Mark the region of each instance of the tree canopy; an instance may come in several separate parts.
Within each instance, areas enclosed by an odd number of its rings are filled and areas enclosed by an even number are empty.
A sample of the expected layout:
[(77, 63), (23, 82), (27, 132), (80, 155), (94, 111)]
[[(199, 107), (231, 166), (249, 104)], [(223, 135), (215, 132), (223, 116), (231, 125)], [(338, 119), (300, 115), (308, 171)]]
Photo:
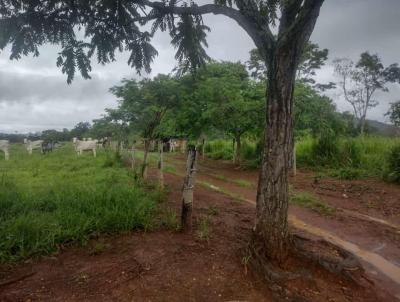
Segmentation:
[[(333, 83), (322, 84), (320, 83), (316, 83), (313, 78), (316, 74), (316, 70), (317, 70), (324, 66), (328, 58), (329, 49), (320, 49), (318, 44), (310, 42), (307, 42), (302, 52), (302, 53), (297, 71), (297, 80), (311, 84), (315, 84), (315, 87), (323, 90), (335, 87)], [(247, 63), (247, 66), (251, 73), (252, 77), (261, 81), (265, 81), (268, 75), (267, 65), (266, 67), (265, 61), (262, 57), (258, 49), (252, 49), (250, 52), (250, 58)]]

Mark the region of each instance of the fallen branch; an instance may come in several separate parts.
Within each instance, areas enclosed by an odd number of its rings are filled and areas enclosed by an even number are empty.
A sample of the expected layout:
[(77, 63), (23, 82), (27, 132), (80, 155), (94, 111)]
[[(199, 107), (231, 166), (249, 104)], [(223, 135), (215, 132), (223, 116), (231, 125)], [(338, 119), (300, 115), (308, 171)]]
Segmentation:
[(7, 286), (12, 284), (23, 280), (32, 276), (36, 274), (38, 272), (31, 272), (24, 275), (11, 279), (6, 281), (0, 282), (0, 287)]

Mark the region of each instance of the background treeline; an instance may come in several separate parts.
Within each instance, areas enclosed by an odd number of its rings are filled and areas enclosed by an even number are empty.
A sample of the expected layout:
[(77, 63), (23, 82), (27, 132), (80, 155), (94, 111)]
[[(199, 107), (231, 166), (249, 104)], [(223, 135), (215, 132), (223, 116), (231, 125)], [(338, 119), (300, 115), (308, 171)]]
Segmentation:
[[(267, 118), (265, 114), (266, 69), (256, 51), (251, 51), (249, 63), (244, 64), (237, 62), (212, 62), (189, 74), (181, 73), (166, 75), (160, 74), (151, 79), (123, 79), (119, 85), (109, 89), (118, 98), (118, 106), (114, 109), (107, 109), (102, 117), (90, 123), (86, 122), (79, 123), (71, 130), (64, 129), (60, 131), (48, 130), (28, 136), (32, 139), (38, 138), (55, 141), (69, 141), (74, 137), (81, 138), (102, 138), (107, 137), (130, 144), (144, 142), (144, 150), (148, 153), (151, 140), (166, 140), (170, 138), (184, 138), (195, 144), (209, 157), (216, 159), (232, 160), (237, 165), (254, 167), (258, 166), (261, 160), (263, 141), (263, 126)], [(293, 114), (294, 126), (294, 138), (297, 148), (297, 164), (319, 169), (332, 169), (331, 174), (345, 178), (352, 178), (364, 175), (378, 176), (400, 181), (400, 154), (399, 139), (383, 138), (398, 135), (399, 115), (399, 102), (394, 102), (388, 115), (394, 126), (367, 120), (364, 115), (361, 120), (357, 112), (339, 112), (333, 100), (323, 94), (325, 90), (335, 87), (335, 83), (317, 83), (313, 78), (315, 71), (325, 63), (327, 56), (327, 50), (320, 50), (316, 44), (310, 43), (303, 56), (296, 79)], [(362, 95), (363, 89), (376, 85), (375, 90), (384, 89), (385, 83), (397, 78), (395, 74), (397, 63), (384, 68), (377, 56), (366, 53), (362, 54), (359, 62), (353, 65), (344, 60), (337, 61), (336, 69), (342, 70), (345, 61), (355, 82), (361, 74), (364, 78), (381, 76), (380, 82), (356, 83), (352, 91), (344, 93), (354, 95)], [(362, 107), (364, 100), (358, 98), (360, 108), (364, 108), (364, 113), (379, 102), (365, 99), (366, 105)], [(0, 136), (13, 142), (20, 141), (27, 136), (13, 134)]]

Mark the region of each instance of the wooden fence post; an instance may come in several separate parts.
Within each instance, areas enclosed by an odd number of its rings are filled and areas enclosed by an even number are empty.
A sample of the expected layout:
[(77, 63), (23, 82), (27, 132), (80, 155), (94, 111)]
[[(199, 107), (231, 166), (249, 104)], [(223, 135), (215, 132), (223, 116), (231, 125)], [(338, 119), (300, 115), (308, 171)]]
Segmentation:
[(191, 145), (188, 149), (188, 153), (186, 169), (186, 175), (184, 179), (182, 198), (182, 205), (181, 224), (182, 230), (187, 231), (192, 231), (192, 218), (193, 198), (193, 194), (195, 183), (196, 170), (197, 158), (197, 152), (196, 147)]
[(158, 151), (159, 155), (158, 160), (158, 171), (159, 185), (159, 189), (163, 190), (164, 188), (164, 184), (163, 165), (163, 148), (164, 144), (163, 144), (162, 140), (160, 140), (158, 145), (159, 145)]
[(132, 145), (131, 164), (131, 169), (134, 170), (135, 168), (135, 143), (134, 141)]

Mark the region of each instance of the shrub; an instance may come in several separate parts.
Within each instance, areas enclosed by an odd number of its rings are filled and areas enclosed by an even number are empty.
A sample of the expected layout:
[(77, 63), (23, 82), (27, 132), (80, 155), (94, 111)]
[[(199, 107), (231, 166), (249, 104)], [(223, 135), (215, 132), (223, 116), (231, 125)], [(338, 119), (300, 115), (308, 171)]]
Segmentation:
[(390, 181), (400, 183), (400, 144), (398, 144), (391, 149), (387, 156), (387, 157), (386, 178)]
[(357, 169), (346, 167), (348, 168), (342, 168), (334, 170), (330, 175), (331, 176), (336, 177), (343, 180), (350, 180), (358, 178), (362, 175), (361, 171)]
[(314, 158), (315, 164), (322, 165), (335, 165), (339, 156), (338, 140), (336, 136), (333, 132), (325, 132), (316, 140), (312, 146), (312, 150), (311, 150), (313, 158)]
[(210, 141), (206, 143), (205, 149), (206, 155), (213, 159), (218, 159), (229, 160), (233, 159), (233, 155), (232, 144), (230, 141), (222, 140), (213, 140), (215, 141)]
[(360, 166), (361, 162), (361, 151), (360, 147), (356, 142), (356, 141), (352, 139), (349, 139), (344, 141), (342, 145), (340, 147), (340, 162), (341, 166), (348, 167), (357, 168)]

